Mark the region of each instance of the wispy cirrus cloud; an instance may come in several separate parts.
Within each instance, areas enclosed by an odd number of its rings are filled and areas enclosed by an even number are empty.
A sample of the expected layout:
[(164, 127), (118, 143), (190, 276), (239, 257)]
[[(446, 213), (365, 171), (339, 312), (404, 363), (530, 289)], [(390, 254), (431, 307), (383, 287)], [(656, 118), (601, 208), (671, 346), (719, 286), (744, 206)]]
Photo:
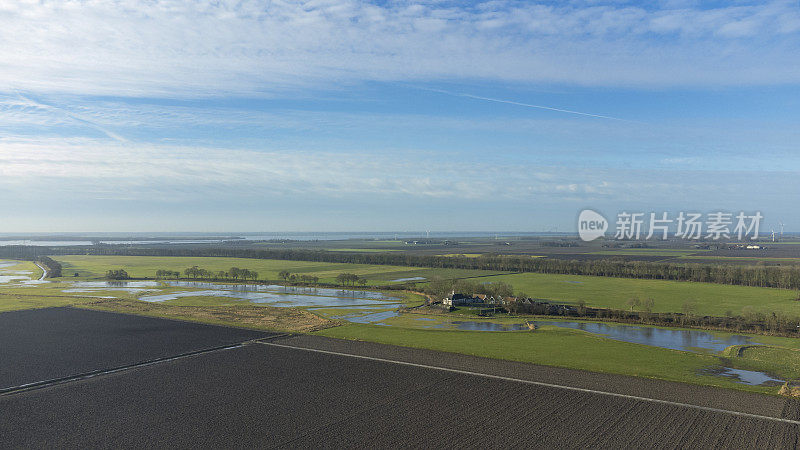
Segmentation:
[(748, 2), (704, 7), (702, 3), (650, 3), (645, 6), (611, 2), (530, 3), (504, 0), (478, 3), (412, 2), (375, 3), (353, 0), (303, 2), (222, 0), (217, 2), (169, 0), (63, 1), (10, 1), (0, 5), (0, 92), (18, 88), (23, 91), (132, 96), (196, 96), (225, 94), (268, 95), (285, 90), (369, 81), (484, 79), (523, 82), (552, 82), (599, 86), (612, 85), (664, 86), (800, 83), (800, 60), (784, 57), (800, 51), (800, 10), (794, 1)]
[[(538, 164), (508, 157), (483, 165), (453, 159), (451, 155), (409, 151), (383, 155), (371, 152), (325, 153), (298, 151), (280, 151), (111, 143), (106, 140), (74, 139), (4, 139), (0, 141), (0, 188), (7, 196), (28, 195), (40, 187), (52, 197), (68, 200), (75, 192), (85, 199), (135, 199), (155, 202), (220, 201), (237, 196), (249, 198), (276, 198), (311, 197), (333, 199), (367, 196), (373, 199), (404, 198), (410, 201), (430, 199), (448, 199), (462, 205), (475, 201), (506, 201), (527, 202), (540, 200), (605, 201), (645, 202), (659, 195), (664, 199), (691, 196), (695, 201), (716, 202), (721, 188), (732, 188), (749, 201), (798, 175), (790, 171), (763, 173), (740, 170), (682, 172), (679, 178), (669, 169), (629, 169), (577, 167)], [(783, 189), (783, 196), (800, 195), (797, 189)], [(751, 192), (756, 178), (761, 184), (762, 193)]]

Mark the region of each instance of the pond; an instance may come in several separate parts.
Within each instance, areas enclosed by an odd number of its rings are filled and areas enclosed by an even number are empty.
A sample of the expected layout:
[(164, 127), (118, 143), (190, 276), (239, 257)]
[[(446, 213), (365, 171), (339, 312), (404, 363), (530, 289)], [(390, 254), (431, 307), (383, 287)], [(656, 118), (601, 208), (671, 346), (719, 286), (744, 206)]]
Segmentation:
[(427, 279), (424, 277), (409, 277), (407, 278), (401, 278), (390, 280), (390, 282), (399, 282), (418, 281), (422, 281)]
[(2, 274), (0, 277), (0, 284), (4, 284), (9, 283), (16, 281), (29, 281), (31, 280), (30, 276), (21, 275), (17, 274)]
[[(222, 297), (280, 307), (352, 307), (356, 306), (364, 308), (385, 307), (401, 307), (399, 299), (379, 292), (325, 288), (313, 288), (272, 285), (238, 285), (201, 282), (167, 281), (163, 283), (168, 286), (198, 289), (140, 296), (139, 300), (150, 302), (160, 302), (188, 297)], [(81, 290), (124, 290), (137, 292), (156, 289), (161, 285), (156, 281), (113, 282), (96, 281), (98, 282), (75, 282), (74, 287), (65, 291), (74, 292)]]
[[(223, 284), (217, 283), (182, 281), (79, 281), (70, 283), (72, 287), (62, 290), (67, 293), (88, 293), (102, 291), (123, 291), (136, 294), (145, 293), (139, 300), (150, 302), (160, 302), (188, 297), (222, 297), (281, 307), (348, 307), (357, 306), (365, 308), (376, 307), (397, 307), (402, 306), (398, 298), (385, 295), (381, 292), (324, 288), (314, 288), (271, 285)], [(161, 291), (163, 286), (197, 289), (166, 293), (155, 293), (152, 291)]]
[(339, 316), (335, 316), (336, 319), (341, 319), (356, 323), (370, 323), (375, 325), (388, 326), (388, 324), (380, 323), (382, 321), (399, 315), (398, 311), (385, 311), (381, 312), (363, 315), (353, 314)]
[(69, 293), (88, 293), (100, 291), (122, 291), (135, 294), (152, 291), (159, 288), (159, 283), (154, 281), (77, 281), (75, 282), (69, 282), (72, 287), (67, 289), (63, 289), (62, 292)]
[(32, 278), (34, 272), (23, 270), (7, 270), (19, 265), (19, 261), (12, 261), (4, 260), (0, 262), (0, 284), (8, 284), (21, 285), (38, 284), (46, 281), (36, 280)]
[(226, 284), (203, 282), (179, 281), (164, 281), (167, 286), (193, 288), (208, 290), (219, 290), (241, 292), (270, 292), (284, 294), (301, 294), (306, 295), (371, 299), (376, 300), (399, 301), (394, 297), (388, 296), (380, 292), (332, 288), (299, 287), (295, 286), (267, 285), (237, 284)]
[(768, 385), (772, 386), (781, 384), (785, 382), (785, 380), (775, 378), (763, 372), (752, 371), (725, 367), (719, 372), (716, 375), (734, 378), (736, 381), (744, 384), (756, 386), (761, 385)]
[(684, 351), (696, 351), (700, 349), (716, 352), (720, 352), (730, 345), (753, 345), (758, 343), (752, 341), (750, 337), (739, 335), (732, 335), (725, 337), (699, 330), (671, 329), (666, 329), (644, 326), (607, 324), (608, 323), (578, 322), (554, 321), (536, 321), (532, 323), (539, 327), (548, 325), (576, 329), (603, 336), (611, 339)]
[(277, 293), (258, 290), (237, 290), (212, 289), (196, 291), (185, 291), (162, 294), (140, 296), (139, 300), (150, 302), (160, 302), (187, 297), (223, 297), (279, 307), (339, 307), (370, 306), (399, 307), (401, 303), (387, 301), (375, 300), (363, 297), (325, 296), (310, 294)]
[[(540, 321), (529, 322), (537, 327), (548, 326), (562, 327), (580, 330), (607, 338), (627, 342), (647, 345), (670, 349), (695, 352), (702, 351), (720, 352), (730, 345), (760, 345), (749, 337), (740, 335), (732, 335), (724, 337), (701, 330), (665, 329), (646, 326), (609, 324), (605, 323), (557, 321)], [(470, 331), (511, 331), (530, 330), (526, 323), (511, 324), (487, 321), (447, 321), (432, 327), (440, 329), (454, 329)]]

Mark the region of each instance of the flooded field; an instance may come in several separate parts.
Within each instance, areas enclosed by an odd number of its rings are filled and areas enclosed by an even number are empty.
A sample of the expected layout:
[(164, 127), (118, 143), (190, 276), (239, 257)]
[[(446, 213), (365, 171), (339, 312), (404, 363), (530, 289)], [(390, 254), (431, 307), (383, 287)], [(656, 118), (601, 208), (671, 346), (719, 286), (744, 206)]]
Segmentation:
[(435, 326), (432, 328), (445, 329), (454, 329), (470, 331), (514, 331), (529, 330), (528, 326), (524, 324), (509, 324), (484, 321), (453, 321), (451, 322), (446, 322)]
[(42, 283), (42, 281), (38, 279), (34, 279), (34, 272), (27, 270), (19, 270), (20, 263), (17, 261), (0, 261), (0, 285), (7, 284), (16, 284), (29, 285)]
[(719, 376), (723, 376), (732, 378), (741, 383), (754, 386), (765, 385), (779, 385), (785, 382), (785, 380), (775, 378), (763, 372), (752, 371), (725, 367), (722, 371), (717, 374)]
[[(214, 297), (241, 301), (245, 303), (262, 304), (278, 307), (301, 307), (330, 318), (385, 327), (401, 324), (392, 320), (403, 315), (397, 309), (403, 305), (401, 299), (381, 292), (331, 288), (314, 288), (271, 285), (233, 284), (170, 280), (160, 281), (146, 280), (126, 281), (40, 280), (29, 264), (25, 265), (15, 261), (0, 261), (0, 286), (21, 287), (39, 283), (53, 283), (43, 288), (66, 293), (109, 298), (119, 291), (142, 301), (157, 303), (196, 297)], [(732, 345), (761, 345), (756, 338), (740, 335), (722, 335), (699, 330), (674, 329), (645, 326), (575, 321), (537, 320), (529, 323), (537, 327), (559, 327), (583, 331), (604, 338), (662, 348), (700, 353), (718, 353)], [(437, 330), (455, 330), (489, 332), (529, 332), (530, 328), (522, 319), (518, 322), (493, 320), (458, 320), (454, 317), (440, 317), (416, 317), (408, 323), (414, 328)], [(740, 383), (755, 386), (772, 386), (784, 382), (766, 373), (724, 367), (707, 372), (715, 376), (726, 377)], [(400, 278), (392, 281), (416, 281), (425, 279), (421, 277)]]
[(537, 327), (546, 326), (553, 326), (570, 328), (584, 331), (617, 340), (677, 350), (690, 351), (704, 350), (714, 352), (719, 352), (732, 345), (758, 345), (749, 336), (733, 335), (724, 338), (719, 335), (699, 330), (673, 329), (668, 329), (645, 326), (610, 324), (606, 323), (552, 321), (533, 321)]

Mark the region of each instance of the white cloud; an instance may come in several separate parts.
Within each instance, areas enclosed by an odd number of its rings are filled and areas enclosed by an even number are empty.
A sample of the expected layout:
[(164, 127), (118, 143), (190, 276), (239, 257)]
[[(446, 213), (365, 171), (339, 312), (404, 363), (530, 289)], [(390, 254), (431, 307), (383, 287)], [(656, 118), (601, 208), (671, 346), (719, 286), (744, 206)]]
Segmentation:
[[(488, 164), (473, 164), (441, 155), (431, 156), (421, 152), (405, 152), (388, 156), (369, 152), (336, 154), (305, 152), (256, 151), (157, 145), (143, 145), (84, 139), (44, 139), (31, 140), (2, 138), (0, 142), (0, 190), (7, 199), (30, 196), (40, 199), (80, 199), (86, 201), (105, 199), (175, 202), (229, 201), (245, 198), (264, 198), (274, 201), (293, 198), (330, 199), (339, 204), (346, 204), (348, 198), (367, 197), (373, 200), (399, 198), (405, 201), (447, 199), (461, 203), (507, 201), (525, 203), (557, 200), (589, 202), (603, 200), (660, 202), (686, 198), (688, 203), (719, 199), (751, 202), (778, 186), (790, 186), (797, 175), (792, 172), (667, 170), (546, 166), (507, 158)], [(800, 196), (796, 189), (783, 189), (781, 196)]]
[(786, 57), (799, 51), (800, 13), (796, 2), (780, 0), (768, 3), (738, 4), (709, 9), (690, 4), (658, 8), (624, 4), (541, 4), (500, 0), (471, 6), (438, 2), (373, 4), (357, 0), (294, 1), (116, 0), (48, 0), (2, 3), (0, 13), (0, 90), (134, 96), (184, 96), (230, 94), (267, 94), (289, 89), (366, 81), (484, 79), (527, 82), (561, 82), (594, 85), (662, 85), (797, 83), (800, 60)]
[(40, 186), (52, 195), (78, 196), (87, 199), (107, 198), (184, 201), (206, 198), (229, 199), (237, 195), (304, 196), (331, 198), (365, 195), (376, 198), (394, 196), (422, 199), (449, 198), (461, 201), (503, 199), (526, 199), (541, 195), (558, 195), (564, 191), (568, 193), (602, 193), (608, 184), (587, 172), (548, 167), (546, 176), (537, 175), (532, 167), (522, 167), (511, 161), (499, 164), (479, 165), (428, 156), (412, 152), (387, 156), (371, 153), (327, 154), (323, 153), (258, 151), (169, 146), (137, 145), (80, 139), (40, 139), (33, 141), (18, 139), (0, 139), (0, 187), (9, 197)]

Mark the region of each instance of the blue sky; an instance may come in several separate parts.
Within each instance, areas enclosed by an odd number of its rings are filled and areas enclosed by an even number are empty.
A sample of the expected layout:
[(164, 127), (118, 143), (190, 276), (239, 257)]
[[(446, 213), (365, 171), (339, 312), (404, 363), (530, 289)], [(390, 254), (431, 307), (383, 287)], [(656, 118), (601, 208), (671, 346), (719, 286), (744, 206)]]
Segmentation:
[(782, 220), (789, 230), (800, 230), (800, 214), (795, 206), (800, 195), (800, 7), (797, 2), (591, 1), (555, 2), (398, 2), (312, 1), (308, 2), (119, 0), (18, 2), (0, 5), (0, 191), (7, 213), (0, 218), (0, 232), (51, 231), (240, 231), (573, 230), (578, 212), (587, 206), (612, 216), (619, 211), (762, 211), (767, 227)]

